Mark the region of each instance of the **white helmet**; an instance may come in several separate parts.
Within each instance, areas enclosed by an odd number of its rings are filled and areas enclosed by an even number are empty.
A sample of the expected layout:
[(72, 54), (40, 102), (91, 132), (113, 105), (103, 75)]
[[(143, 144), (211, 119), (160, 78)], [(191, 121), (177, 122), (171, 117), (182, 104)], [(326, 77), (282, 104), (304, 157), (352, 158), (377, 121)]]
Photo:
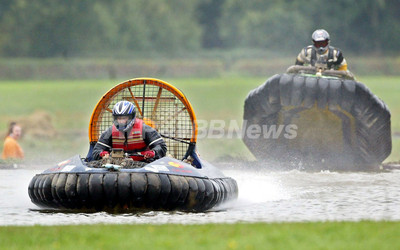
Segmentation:
[(330, 37), (328, 32), (326, 30), (322, 29), (318, 29), (313, 32), (312, 37), (313, 45), (319, 55), (325, 53), (329, 46)]
[[(114, 120), (114, 124), (119, 131), (126, 132), (133, 126), (135, 117), (136, 117), (136, 111), (135, 104), (134, 106), (131, 102), (125, 101), (120, 101), (114, 105), (112, 112)], [(130, 117), (126, 124), (119, 124), (117, 118), (120, 116), (126, 116)]]

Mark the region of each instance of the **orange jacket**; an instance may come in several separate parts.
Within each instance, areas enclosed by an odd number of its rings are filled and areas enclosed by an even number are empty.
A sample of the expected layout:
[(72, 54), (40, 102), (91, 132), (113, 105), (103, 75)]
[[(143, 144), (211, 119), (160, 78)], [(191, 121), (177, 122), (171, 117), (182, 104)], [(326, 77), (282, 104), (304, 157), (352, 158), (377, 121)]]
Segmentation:
[(14, 158), (15, 159), (23, 159), (24, 157), (24, 153), (22, 149), (18, 143), (15, 139), (9, 136), (7, 136), (4, 142), (4, 146), (2, 154), (2, 159)]

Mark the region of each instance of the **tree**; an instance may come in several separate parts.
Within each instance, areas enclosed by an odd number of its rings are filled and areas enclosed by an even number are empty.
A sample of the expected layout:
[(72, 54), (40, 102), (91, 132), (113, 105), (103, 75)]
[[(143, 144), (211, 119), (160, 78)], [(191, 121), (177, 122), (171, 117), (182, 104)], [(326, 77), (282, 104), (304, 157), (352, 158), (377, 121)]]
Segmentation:
[(78, 55), (83, 54), (87, 55), (99, 53), (105, 54), (120, 50), (135, 51), (147, 51), (151, 50), (169, 52), (198, 49), (200, 45), (200, 28), (193, 16), (197, 1), (171, 0), (123, 0), (116, 2), (103, 1), (57, 0), (39, 0), (35, 1), (15, 0), (10, 5), (0, 23), (0, 31), (4, 34), (1, 49), (2, 54), (8, 56), (27, 56), (44, 57)]
[(222, 42), (220, 34), (220, 27), (219, 21), (222, 15), (222, 7), (225, 1), (223, 0), (206, 0), (204, 1), (200, 1), (198, 5), (197, 12), (197, 18), (200, 25), (202, 25), (203, 32), (202, 37), (202, 48), (215, 48), (222, 47)]
[(299, 40), (304, 39), (310, 24), (307, 17), (300, 14), (288, 3), (277, 1), (272, 1), (250, 0), (245, 2), (238, 0), (229, 0), (225, 6), (223, 17), (221, 21), (226, 29), (222, 36), (224, 40), (233, 47), (264, 48), (270, 50), (293, 51), (299, 47)]
[(92, 1), (70, 0), (3, 0), (0, 4), (0, 52), (1, 56), (30, 56), (39, 57), (107, 55), (112, 55), (116, 52), (125, 54), (158, 52), (173, 53), (213, 48), (253, 48), (292, 54), (311, 42), (310, 36), (315, 29), (324, 28), (331, 34), (332, 45), (339, 47), (345, 52), (350, 51), (356, 53), (391, 53), (399, 51), (400, 37), (400, 2), (396, 0), (365, 0), (361, 1), (343, 0), (332, 1), (324, 0), (249, 0), (245, 1), (237, 0), (128, 0), (112, 1), (102, 0)]

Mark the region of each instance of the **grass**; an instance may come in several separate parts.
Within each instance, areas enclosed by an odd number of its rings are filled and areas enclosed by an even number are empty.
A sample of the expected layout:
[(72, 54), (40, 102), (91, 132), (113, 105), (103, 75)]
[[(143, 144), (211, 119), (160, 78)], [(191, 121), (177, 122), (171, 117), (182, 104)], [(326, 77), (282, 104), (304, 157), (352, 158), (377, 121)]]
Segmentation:
[[(6, 81), (0, 82), (1, 100), (7, 105), (0, 105), (0, 112), (2, 120), (7, 118), (10, 119), (14, 117), (30, 115), (36, 110), (43, 110), (51, 114), (53, 118), (54, 124), (58, 129), (78, 129), (87, 126), (91, 113), (97, 102), (103, 94), (115, 85), (114, 81), (101, 81), (10, 81)], [(6, 124), (2, 122), (1, 125), (4, 128)]]
[[(125, 53), (118, 52), (114, 53), (112, 58), (100, 54), (95, 57), (88, 58), (81, 54), (80, 57), (56, 58), (0, 58), (0, 79), (6, 80), (33, 79), (37, 80), (50, 79), (91, 79), (128, 78), (134, 76), (157, 76), (163, 79), (167, 77), (202, 77), (238, 75), (255, 76), (262, 77), (285, 71), (290, 64), (294, 62), (294, 54), (287, 52), (270, 51), (254, 49), (239, 49), (237, 50), (204, 50), (191, 53), (166, 54), (154, 53)], [(350, 69), (358, 75), (366, 75), (370, 76), (377, 75), (385, 76), (392, 75), (399, 75), (400, 61), (398, 55), (368, 57), (356, 55), (350, 55), (346, 53)], [(294, 53), (299, 52), (295, 49)]]
[[(53, 124), (59, 135), (54, 140), (29, 138), (25, 138), (20, 142), (25, 149), (28, 159), (34, 159), (43, 158), (61, 160), (74, 154), (78, 153), (84, 156), (88, 149), (87, 129), (91, 113), (97, 102), (105, 92), (123, 80), (77, 80), (71, 81), (61, 80), (55, 81), (48, 80), (44, 81), (0, 81), (0, 100), (4, 103), (0, 107), (0, 130), (4, 132), (9, 121), (22, 116), (28, 116), (36, 110), (44, 110), (51, 115)], [(162, 79), (181, 89), (193, 105), (197, 118), (204, 121), (219, 120), (228, 125), (233, 122), (241, 126), (242, 121), (244, 100), (249, 92), (264, 82), (268, 78), (252, 77), (232, 77), (198, 78), (178, 78)], [(386, 102), (392, 113), (392, 132), (400, 133), (400, 107), (397, 100), (400, 93), (400, 77), (359, 77), (359, 81), (364, 83), (377, 95)], [(233, 157), (252, 159), (251, 155), (240, 139), (203, 139), (198, 142), (199, 151), (204, 158), (210, 160)], [(393, 138), (393, 152), (388, 161), (400, 160), (400, 138)]]
[[(380, 222), (362, 221), (360, 222), (273, 223), (254, 223), (191, 225), (89, 225), (67, 226), (6, 226), (0, 227), (0, 249), (126, 249), (130, 248), (145, 249), (356, 249), (400, 249), (400, 227), (398, 222)], [(52, 140), (29, 138), (24, 138), (21, 142), (29, 158), (35, 159), (51, 152), (50, 156), (60, 160), (76, 153), (86, 154), (87, 146), (87, 128), (91, 112), (97, 102), (104, 93), (120, 81), (86, 81), (0, 81), (0, 99), (3, 105), (0, 106), (0, 130), (5, 131), (7, 122), (15, 118), (29, 115), (36, 110), (44, 110), (52, 116), (54, 126), (60, 134)], [(224, 78), (184, 79), (164, 79), (181, 89), (192, 103), (198, 119), (207, 120), (218, 119), (227, 122), (237, 119), (241, 124), (243, 109), (243, 102), (249, 91), (263, 83), (267, 79), (261, 78), (230, 77)], [(400, 132), (400, 112), (397, 99), (400, 93), (399, 77), (359, 77), (360, 81), (365, 83), (371, 90), (387, 103), (392, 113), (392, 132)], [(210, 160), (232, 156), (248, 157), (248, 151), (239, 139), (222, 140), (218, 139), (199, 140), (199, 150), (203, 157)], [(400, 160), (400, 140), (396, 137), (393, 141), (393, 152), (388, 160)]]
[(392, 132), (400, 132), (400, 107), (399, 103), (400, 87), (400, 77), (360, 77), (359, 81), (365, 84), (370, 88), (372, 92), (383, 100), (388, 106), (391, 112), (392, 116)]
[[(391, 124), (392, 134), (400, 134), (400, 108), (399, 104), (400, 88), (400, 77), (361, 77), (357, 80), (363, 83), (371, 89), (371, 91), (385, 102), (389, 108), (391, 112)], [(392, 137), (392, 152), (390, 156), (385, 161), (400, 161), (400, 140), (399, 136), (395, 136), (397, 137)]]
[(103, 94), (115, 85), (115, 82), (107, 81), (4, 81), (0, 83), (0, 100), (4, 103), (0, 107), (0, 128), (4, 132), (9, 121), (26, 116), (28, 116), (38, 110), (47, 112), (52, 118), (52, 123), (59, 135), (52, 139), (24, 137), (21, 141), (21, 145), (24, 149), (27, 162), (40, 162), (47, 161), (53, 163), (68, 157), (74, 154), (80, 154), (85, 156), (88, 146), (87, 128), (92, 111), (96, 104)]
[(202, 225), (89, 225), (67, 226), (46, 226), (20, 227), (16, 226), (0, 227), (0, 249), (129, 249), (133, 248), (138, 249), (364, 249), (400, 249), (400, 228), (398, 222), (380, 222), (362, 221), (356, 222), (274, 223), (269, 224), (263, 223), (212, 224)]

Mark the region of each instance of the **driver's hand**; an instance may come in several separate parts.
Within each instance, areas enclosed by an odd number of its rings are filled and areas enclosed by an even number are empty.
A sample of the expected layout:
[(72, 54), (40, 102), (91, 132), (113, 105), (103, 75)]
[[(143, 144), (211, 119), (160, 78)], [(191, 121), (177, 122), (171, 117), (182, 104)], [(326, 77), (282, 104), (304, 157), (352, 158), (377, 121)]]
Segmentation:
[(100, 153), (100, 157), (102, 157), (104, 159), (109, 157), (110, 155), (108, 151), (104, 151)]
[(141, 153), (144, 157), (144, 159), (151, 159), (155, 157), (155, 152), (152, 150), (149, 150), (145, 151), (141, 152)]

